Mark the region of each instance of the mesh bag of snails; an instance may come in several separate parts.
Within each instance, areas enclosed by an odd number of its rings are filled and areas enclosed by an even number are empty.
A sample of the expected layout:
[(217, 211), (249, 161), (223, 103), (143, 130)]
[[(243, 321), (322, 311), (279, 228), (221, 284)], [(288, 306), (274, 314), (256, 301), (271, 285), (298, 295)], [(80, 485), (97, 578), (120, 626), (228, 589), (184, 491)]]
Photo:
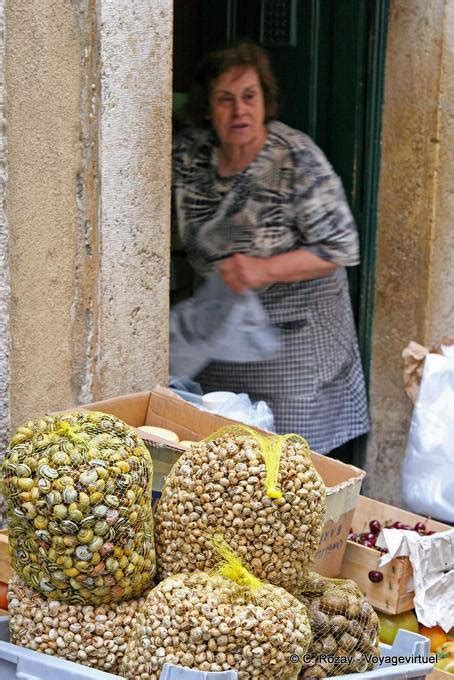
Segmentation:
[(313, 563), (320, 540), (326, 509), (325, 486), (311, 459), (311, 452), (306, 441), (298, 435), (264, 436), (245, 426), (233, 426), (221, 429), (207, 439), (193, 444), (189, 450), (182, 454), (167, 477), (155, 514), (155, 532), (159, 577), (164, 578), (173, 574), (198, 570), (207, 571), (215, 566), (216, 560), (210, 541), (216, 528), (220, 530), (228, 543), (253, 574), (291, 592), (297, 592), (303, 575)]
[(293, 596), (283, 589), (261, 581), (250, 573), (221, 537), (215, 536), (213, 540), (213, 551), (223, 559), (216, 569), (208, 573), (196, 572), (171, 576), (159, 583), (148, 595), (144, 605), (138, 611), (123, 660), (121, 673), (132, 680), (157, 680), (165, 663), (174, 664), (207, 672), (237, 670), (239, 680), (248, 680), (252, 678), (278, 678), (282, 680), (296, 680), (311, 639), (311, 634), (305, 607)]
[(0, 469), (3, 494), (7, 503), (9, 544), (13, 568), (27, 584), (49, 598), (67, 602), (99, 605), (139, 597), (150, 582), (155, 572), (155, 557), (151, 501), (153, 469), (151, 455), (131, 428), (116, 417), (96, 412), (78, 412), (67, 414), (51, 415), (31, 421), (17, 430), (6, 451)]
[(329, 677), (370, 670), (374, 664), (371, 657), (380, 655), (378, 644), (379, 632), (379, 620), (373, 608), (361, 593), (355, 582), (350, 580), (325, 578), (315, 573), (309, 573), (297, 597), (306, 607), (313, 636), (313, 640), (308, 651), (311, 660), (303, 665), (299, 678), (316, 678)]
[(9, 583), (8, 600), (10, 642), (40, 652), (57, 656), (111, 673), (118, 673), (127, 644), (136, 611), (145, 601), (144, 596), (140, 599), (97, 606), (65, 603), (57, 600), (48, 600), (26, 584), (15, 574)]

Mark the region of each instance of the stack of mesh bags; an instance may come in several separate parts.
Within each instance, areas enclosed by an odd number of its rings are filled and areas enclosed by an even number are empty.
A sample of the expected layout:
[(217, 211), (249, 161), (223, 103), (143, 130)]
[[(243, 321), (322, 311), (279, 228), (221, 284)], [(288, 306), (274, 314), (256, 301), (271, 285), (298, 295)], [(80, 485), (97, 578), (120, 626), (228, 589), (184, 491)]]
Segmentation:
[[(15, 576), (10, 584), (9, 601), (10, 627), (12, 642), (116, 672), (126, 647), (128, 629), (140, 599), (150, 586), (156, 569), (151, 502), (153, 466), (150, 454), (132, 428), (116, 417), (98, 412), (76, 412), (49, 416), (31, 421), (18, 429), (5, 452), (0, 471), (2, 492), (7, 503), (9, 546)], [(72, 618), (69, 630), (65, 620), (69, 614)], [(104, 642), (117, 639), (105, 647)], [(92, 653), (92, 647), (102, 652)]]
[(305, 606), (284, 589), (259, 580), (249, 572), (219, 534), (212, 538), (211, 548), (218, 561), (217, 567), (208, 573), (199, 571), (178, 574), (164, 578), (149, 594), (143, 606), (139, 608), (124, 658), (121, 673), (130, 680), (159, 680), (164, 664), (174, 664), (213, 673), (236, 669), (239, 680), (265, 679), (296, 680), (311, 641), (311, 633)]
[[(307, 613), (312, 630), (312, 637), (303, 656), (299, 651), (286, 649), (287, 658), (292, 657), (292, 666), (278, 671), (281, 678), (322, 677), (363, 670), (374, 664), (367, 658), (377, 651), (378, 619), (353, 583), (336, 581), (333, 595), (333, 581), (312, 573), (326, 515), (326, 488), (313, 464), (308, 443), (299, 435), (265, 436), (245, 426), (230, 426), (217, 432), (206, 440), (196, 443), (180, 457), (167, 478), (155, 514), (155, 530), (159, 579), (177, 578), (180, 585), (193, 572), (212, 573), (219, 559), (212, 540), (220, 533), (247, 570), (260, 581), (285, 590), (297, 599)], [(233, 657), (224, 658), (225, 650), (221, 650), (222, 669), (234, 668), (239, 671), (239, 680), (247, 680), (264, 674), (263, 666), (242, 659), (232, 666)], [(189, 650), (185, 659), (190, 667), (219, 671), (217, 659), (206, 658), (207, 651), (200, 647), (198, 657)], [(147, 649), (150, 665), (145, 670), (155, 672), (156, 663), (161, 668), (163, 658), (174, 662), (173, 652), (166, 647), (157, 648), (153, 642)], [(279, 635), (269, 634), (264, 643), (276, 651), (282, 643)], [(257, 619), (251, 628), (251, 638), (263, 642)], [(357, 631), (357, 625), (362, 625), (368, 640), (368, 647)], [(327, 647), (338, 653), (339, 661), (324, 654)], [(320, 620), (332, 622), (327, 629), (320, 625)], [(209, 632), (205, 631), (205, 642), (209, 644)], [(141, 619), (145, 626), (147, 615), (145, 611)], [(348, 659), (341, 658), (345, 650)]]

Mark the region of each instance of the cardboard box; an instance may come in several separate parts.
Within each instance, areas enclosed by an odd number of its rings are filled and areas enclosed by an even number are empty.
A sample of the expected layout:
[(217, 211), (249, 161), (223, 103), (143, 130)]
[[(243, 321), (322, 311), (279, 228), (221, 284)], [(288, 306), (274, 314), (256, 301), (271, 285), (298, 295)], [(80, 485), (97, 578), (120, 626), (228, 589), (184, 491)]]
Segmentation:
[(7, 530), (0, 530), (0, 582), (7, 582), (11, 579), (13, 574), (10, 557), (8, 551), (8, 539)]
[[(414, 594), (410, 587), (413, 573), (411, 564), (408, 557), (397, 557), (383, 567), (377, 567), (381, 554), (376, 550), (348, 540), (341, 571), (341, 577), (353, 579), (370, 602), (377, 610), (390, 614), (396, 614), (413, 609)], [(355, 533), (361, 533), (368, 530), (369, 520), (378, 519), (381, 523), (399, 521), (413, 526), (417, 521), (424, 521), (428, 530), (439, 531), (446, 531), (450, 526), (417, 515), (363, 496), (359, 496), (356, 508), (353, 517), (351, 527)], [(379, 583), (374, 583), (369, 580), (368, 575), (369, 571), (378, 569), (383, 573), (384, 579)]]
[[(149, 425), (165, 428), (174, 431), (180, 439), (198, 441), (211, 434), (221, 427), (238, 423), (229, 419), (202, 411), (181, 399), (168, 390), (159, 387), (152, 391), (126, 395), (86, 405), (84, 409), (101, 411), (115, 415), (134, 427)], [(313, 462), (327, 486), (327, 518), (314, 569), (323, 575), (336, 578), (339, 574), (354, 510), (365, 472), (353, 466), (313, 453)], [(175, 444), (159, 438), (139, 433), (142, 438), (151, 448), (155, 465), (154, 495), (159, 494), (163, 479), (184, 449)]]

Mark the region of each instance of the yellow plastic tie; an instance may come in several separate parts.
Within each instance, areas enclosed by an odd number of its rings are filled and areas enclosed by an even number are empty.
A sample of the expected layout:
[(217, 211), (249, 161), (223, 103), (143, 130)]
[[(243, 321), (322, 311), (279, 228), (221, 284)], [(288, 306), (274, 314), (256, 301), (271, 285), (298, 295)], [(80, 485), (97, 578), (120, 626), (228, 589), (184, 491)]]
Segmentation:
[(263, 586), (263, 583), (246, 569), (241, 560), (230, 547), (225, 540), (220, 534), (216, 534), (212, 539), (212, 545), (215, 551), (223, 560), (223, 561), (213, 572), (231, 580), (241, 586), (246, 587), (251, 590), (255, 590)]
[(64, 421), (60, 421), (56, 423), (55, 432), (59, 437), (65, 438), (75, 444), (80, 444), (84, 443), (83, 438), (70, 426), (68, 422)]
[(230, 426), (224, 427), (208, 437), (203, 441), (211, 441), (221, 436), (230, 435), (248, 435), (257, 443), (264, 461), (266, 471), (265, 486), (267, 496), (273, 499), (281, 498), (283, 494), (278, 487), (278, 481), (281, 453), (284, 442), (291, 438), (300, 441), (305, 446), (305, 452), (310, 453), (309, 446), (304, 438), (296, 434), (274, 435), (263, 435), (249, 427), (241, 425), (242, 426)]

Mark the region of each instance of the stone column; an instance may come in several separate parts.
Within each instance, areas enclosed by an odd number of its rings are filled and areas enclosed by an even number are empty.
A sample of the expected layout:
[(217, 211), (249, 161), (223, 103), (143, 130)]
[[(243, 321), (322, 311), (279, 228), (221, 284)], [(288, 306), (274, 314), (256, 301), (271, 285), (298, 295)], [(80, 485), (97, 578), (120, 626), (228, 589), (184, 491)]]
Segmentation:
[(454, 168), (454, 133), (453, 118), (454, 74), (454, 3), (450, 0), (394, 0), (391, 5), (388, 39), (382, 142), (381, 173), (377, 246), (376, 296), (370, 397), (373, 427), (368, 446), (367, 476), (364, 488), (366, 494), (396, 505), (400, 504), (400, 471), (406, 445), (412, 405), (403, 391), (401, 352), (411, 339), (426, 345), (449, 331), (454, 335), (454, 286), (452, 275), (454, 256), (452, 176)]
[(100, 130), (100, 178), (102, 190), (100, 209), (99, 335), (97, 373), (96, 378), (103, 396), (152, 388), (157, 381), (165, 381), (167, 376), (170, 234), (170, 178), (172, 71), (172, 0), (155, 0), (151, 2), (124, 0), (100, 0), (100, 49), (101, 71)]
[(429, 278), (429, 310), (425, 338), (428, 343), (436, 342), (446, 335), (454, 337), (454, 193), (453, 189), (454, 167), (454, 4), (452, 0), (445, 3), (445, 13), (442, 40), (442, 46), (440, 70), (440, 93), (438, 111), (437, 129), (434, 134), (438, 151), (436, 178), (436, 192), (434, 197), (433, 238), (431, 245), (432, 260)]
[[(0, 207), (0, 450), (5, 444), (10, 434), (10, 368), (9, 363), (11, 347), (9, 311), (11, 302), (10, 289), (10, 281), (8, 259), (8, 234), (5, 205), (6, 181), (6, 145), (5, 122), (5, 80), (4, 76), (5, 46), (5, 13), (4, 0), (0, 0), (0, 194), (1, 198)], [(5, 509), (3, 501), (0, 496), (0, 528), (3, 524)]]
[[(0, 28), (5, 4), (6, 38), (5, 54), (0, 41), (0, 60), (5, 56), (5, 68), (0, 70), (0, 115), (3, 93), (1, 78), (6, 82), (6, 139), (8, 147), (8, 181), (6, 187), (6, 208), (1, 215), (0, 256), (0, 433), (3, 445), (13, 429), (29, 418), (50, 411), (120, 393), (147, 389), (167, 379), (171, 128), (172, 0), (0, 0)], [(0, 181), (5, 185), (4, 136), (0, 151)]]
[(74, 360), (71, 346), (73, 305), (76, 294), (75, 258), (77, 233), (77, 178), (82, 164), (81, 123), (82, 49), (77, 15), (72, 4), (61, 0), (5, 0), (6, 38), (5, 64), (7, 167), (6, 203), (8, 258), (11, 293), (8, 315), (11, 340), (11, 350), (8, 363), (10, 376), (9, 407), (13, 429), (31, 416), (74, 403), (75, 393), (72, 386)]

